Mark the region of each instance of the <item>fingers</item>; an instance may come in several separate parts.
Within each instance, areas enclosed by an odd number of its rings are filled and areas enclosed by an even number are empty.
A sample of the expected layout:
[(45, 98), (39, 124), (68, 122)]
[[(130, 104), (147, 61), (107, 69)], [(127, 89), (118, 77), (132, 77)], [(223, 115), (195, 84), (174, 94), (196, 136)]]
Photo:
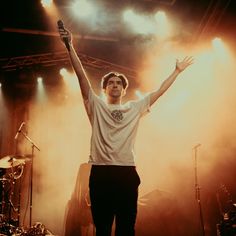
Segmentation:
[(180, 62), (177, 58), (176, 61), (176, 68), (181, 72), (186, 69), (189, 65), (193, 64), (194, 60), (192, 56), (187, 56), (181, 61)]
[(180, 62), (177, 58), (176, 60), (176, 63), (182, 63), (190, 65), (194, 63), (194, 58), (191, 56), (188, 56), (184, 57), (185, 58), (181, 61)]
[(183, 60), (183, 62), (189, 65), (193, 64), (194, 62), (194, 58), (191, 56), (186, 56)]
[(58, 28), (58, 31), (61, 36), (66, 36), (64, 37), (68, 36), (67, 37), (71, 34), (68, 33), (70, 32), (64, 29)]
[(66, 30), (68, 29), (62, 28), (59, 27), (58, 30), (61, 40), (64, 42), (65, 40), (69, 42), (70, 44), (72, 40), (72, 39), (70, 31)]

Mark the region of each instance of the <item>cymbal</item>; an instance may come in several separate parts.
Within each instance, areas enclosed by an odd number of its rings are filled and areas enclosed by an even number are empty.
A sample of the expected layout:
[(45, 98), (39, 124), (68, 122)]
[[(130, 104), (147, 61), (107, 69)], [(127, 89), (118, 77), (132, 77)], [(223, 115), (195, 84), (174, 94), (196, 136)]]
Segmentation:
[(18, 159), (28, 159), (32, 157), (32, 155), (30, 154), (22, 155), (16, 154), (18, 155), (8, 155), (8, 157)]
[[(0, 181), (3, 185), (3, 187), (6, 182), (10, 182), (11, 181), (10, 178), (7, 178), (3, 177), (5, 178), (0, 178)], [(0, 234), (0, 236), (1, 236), (1, 235)]]
[(5, 178), (0, 178), (0, 181), (7, 181), (8, 179), (4, 177)]
[(9, 155), (7, 156), (6, 156), (0, 159), (0, 168), (8, 168), (15, 167), (22, 164), (25, 164), (25, 161), (31, 160), (27, 157), (25, 157), (21, 155)]

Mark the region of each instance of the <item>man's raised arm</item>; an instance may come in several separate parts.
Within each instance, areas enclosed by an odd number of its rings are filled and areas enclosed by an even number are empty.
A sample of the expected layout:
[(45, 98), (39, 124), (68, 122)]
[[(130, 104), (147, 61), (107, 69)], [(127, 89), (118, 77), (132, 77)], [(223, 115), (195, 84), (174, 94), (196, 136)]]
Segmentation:
[(181, 61), (177, 60), (175, 69), (169, 77), (161, 84), (160, 88), (152, 92), (151, 95), (150, 105), (152, 105), (160, 96), (164, 94), (167, 90), (174, 82), (179, 74), (183, 71), (190, 65), (193, 63), (193, 58), (191, 57), (186, 57)]
[(89, 90), (91, 86), (90, 82), (83, 67), (81, 62), (73, 46), (72, 41), (72, 36), (70, 32), (63, 27), (58, 27), (58, 29), (61, 39), (65, 44), (65, 45), (68, 50), (71, 62), (74, 70), (77, 76), (80, 86), (82, 95), (84, 100), (88, 100)]

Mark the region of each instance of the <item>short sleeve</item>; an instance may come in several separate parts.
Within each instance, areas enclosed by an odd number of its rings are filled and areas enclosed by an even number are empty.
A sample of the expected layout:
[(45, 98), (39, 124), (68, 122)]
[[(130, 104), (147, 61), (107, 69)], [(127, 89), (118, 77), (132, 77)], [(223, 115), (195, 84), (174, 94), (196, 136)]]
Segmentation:
[(99, 98), (93, 91), (91, 87), (89, 90), (89, 95), (87, 100), (84, 100), (84, 103), (87, 114), (87, 116), (88, 114), (90, 121), (93, 116), (94, 111), (94, 107), (97, 102), (99, 102)]
[(148, 113), (149, 111), (150, 113), (150, 98), (151, 94), (149, 92), (148, 94), (136, 101), (134, 101), (134, 105), (135, 107), (141, 115), (142, 116)]

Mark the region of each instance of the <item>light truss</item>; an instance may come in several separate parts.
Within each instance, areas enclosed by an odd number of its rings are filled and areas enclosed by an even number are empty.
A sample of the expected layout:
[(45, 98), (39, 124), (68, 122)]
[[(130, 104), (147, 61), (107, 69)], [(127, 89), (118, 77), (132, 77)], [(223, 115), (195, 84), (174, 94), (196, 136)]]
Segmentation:
[(175, 4), (176, 0), (142, 0), (145, 1), (154, 2), (159, 3), (165, 5), (170, 5), (171, 6)]
[[(2, 71), (13, 71), (19, 69), (32, 68), (37, 66), (37, 68), (39, 67), (62, 66), (66, 66), (70, 65), (69, 54), (65, 51), (61, 52), (58, 52), (39, 54), (25, 56), (5, 58), (0, 58), (0, 65)], [(122, 73), (131, 78), (136, 78), (136, 71), (127, 67), (108, 62), (104, 60), (96, 58), (80, 53), (78, 53), (79, 58), (84, 66), (89, 68), (101, 70), (111, 70), (118, 71)]]

